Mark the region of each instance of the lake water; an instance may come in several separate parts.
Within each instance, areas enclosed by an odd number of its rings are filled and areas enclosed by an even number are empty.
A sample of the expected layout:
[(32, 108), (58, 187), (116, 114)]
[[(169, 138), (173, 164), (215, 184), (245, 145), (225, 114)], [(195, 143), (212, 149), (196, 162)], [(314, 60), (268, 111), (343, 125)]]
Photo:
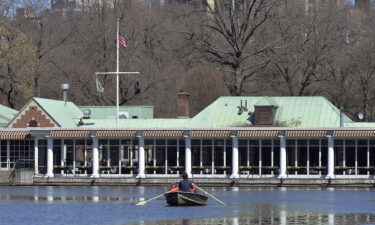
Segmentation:
[(64, 224), (74, 225), (79, 224), (124, 224), (187, 225), (212, 224), (216, 225), (263, 224), (375, 224), (375, 189), (336, 189), (330, 188), (326, 189), (302, 188), (213, 188), (207, 187), (204, 189), (228, 204), (224, 207), (210, 197), (207, 206), (199, 207), (172, 207), (166, 205), (164, 198), (152, 201), (143, 207), (135, 205), (138, 201), (154, 197), (168, 190), (164, 187), (42, 187), (14, 187), (2, 186), (0, 190), (0, 224), (51, 224), (55, 225)]

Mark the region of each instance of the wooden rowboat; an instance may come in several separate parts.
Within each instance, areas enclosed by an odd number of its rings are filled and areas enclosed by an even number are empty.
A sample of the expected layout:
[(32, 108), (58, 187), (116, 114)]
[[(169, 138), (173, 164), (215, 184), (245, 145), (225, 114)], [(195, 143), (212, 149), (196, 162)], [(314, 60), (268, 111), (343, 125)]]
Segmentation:
[(172, 206), (199, 206), (206, 205), (206, 202), (208, 198), (207, 196), (195, 193), (185, 192), (171, 192), (164, 194), (164, 195), (168, 204)]

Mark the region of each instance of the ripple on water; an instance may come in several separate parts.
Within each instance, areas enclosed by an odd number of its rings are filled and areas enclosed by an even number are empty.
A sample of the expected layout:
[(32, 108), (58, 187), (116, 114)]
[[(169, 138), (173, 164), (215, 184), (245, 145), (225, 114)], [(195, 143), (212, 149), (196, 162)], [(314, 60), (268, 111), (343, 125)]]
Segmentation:
[(301, 188), (258, 188), (254, 189), (248, 188), (204, 188), (209, 192), (213, 194), (218, 198), (227, 203), (227, 206), (222, 206), (210, 198), (206, 207), (167, 207), (164, 198), (150, 202), (145, 206), (137, 206), (133, 204), (154, 197), (166, 191), (166, 187), (0, 187), (0, 224), (26, 224), (30, 225), (49, 224), (57, 225), (62, 224), (78, 225), (85, 224), (100, 224), (163, 225), (204, 225), (275, 224), (315, 224), (342, 225), (375, 224), (375, 192), (371, 189), (317, 189), (311, 188), (307, 189)]

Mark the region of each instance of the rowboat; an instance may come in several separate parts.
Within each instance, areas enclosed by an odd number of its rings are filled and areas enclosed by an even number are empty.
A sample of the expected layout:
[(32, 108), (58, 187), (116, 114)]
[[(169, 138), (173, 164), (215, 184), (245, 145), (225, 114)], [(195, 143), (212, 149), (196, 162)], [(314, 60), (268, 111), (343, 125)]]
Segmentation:
[(199, 206), (206, 205), (206, 202), (208, 198), (207, 196), (200, 194), (188, 192), (171, 192), (164, 194), (164, 195), (168, 204), (172, 206)]

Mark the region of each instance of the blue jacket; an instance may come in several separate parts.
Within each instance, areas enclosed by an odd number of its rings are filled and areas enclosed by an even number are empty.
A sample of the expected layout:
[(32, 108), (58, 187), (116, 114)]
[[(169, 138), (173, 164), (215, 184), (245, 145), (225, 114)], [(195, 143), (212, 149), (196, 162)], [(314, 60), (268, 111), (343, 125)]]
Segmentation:
[(179, 191), (187, 192), (191, 192), (190, 188), (194, 188), (193, 184), (192, 183), (192, 182), (187, 179), (184, 179), (180, 181), (179, 184)]

